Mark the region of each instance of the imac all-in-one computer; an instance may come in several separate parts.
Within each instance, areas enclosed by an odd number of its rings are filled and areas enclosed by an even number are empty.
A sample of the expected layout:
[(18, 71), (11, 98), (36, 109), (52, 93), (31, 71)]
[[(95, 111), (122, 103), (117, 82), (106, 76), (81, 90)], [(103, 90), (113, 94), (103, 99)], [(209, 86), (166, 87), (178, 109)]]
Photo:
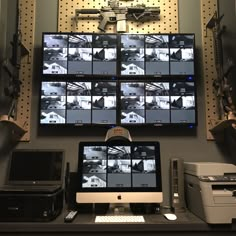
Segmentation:
[(161, 177), (160, 152), (160, 147), (159, 142), (134, 142), (115, 141), (111, 142), (80, 142), (79, 147), (78, 176), (78, 182), (79, 186), (76, 195), (76, 199), (77, 203), (114, 203), (161, 203), (163, 198), (162, 190)]

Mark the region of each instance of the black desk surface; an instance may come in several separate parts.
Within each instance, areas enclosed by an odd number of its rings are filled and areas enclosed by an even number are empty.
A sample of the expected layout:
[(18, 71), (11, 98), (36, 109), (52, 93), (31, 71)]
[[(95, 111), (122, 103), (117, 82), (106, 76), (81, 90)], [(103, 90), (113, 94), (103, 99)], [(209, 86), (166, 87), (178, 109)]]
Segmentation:
[(146, 223), (94, 223), (95, 215), (91, 214), (79, 214), (72, 223), (64, 223), (64, 217), (67, 211), (63, 211), (55, 220), (48, 222), (0, 222), (0, 235), (19, 235), (20, 232), (24, 235), (46, 235), (98, 235), (139, 235), (188, 235), (191, 231), (191, 236), (200, 235), (236, 235), (236, 224), (211, 225), (207, 224), (188, 211), (184, 213), (177, 213), (177, 220), (173, 221), (168, 221), (162, 214), (148, 215), (144, 215)]

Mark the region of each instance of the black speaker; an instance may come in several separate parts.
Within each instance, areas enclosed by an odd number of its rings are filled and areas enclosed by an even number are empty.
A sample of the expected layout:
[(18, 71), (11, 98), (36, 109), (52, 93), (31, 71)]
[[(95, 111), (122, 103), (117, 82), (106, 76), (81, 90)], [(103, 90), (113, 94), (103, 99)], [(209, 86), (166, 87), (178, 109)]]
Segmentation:
[(158, 203), (130, 203), (130, 208), (132, 213), (135, 214), (159, 214), (160, 212), (160, 204)]
[(182, 158), (171, 158), (170, 161), (170, 205), (173, 211), (176, 212), (184, 212), (186, 208), (185, 198), (184, 185), (184, 162)]
[(65, 201), (67, 205), (68, 210), (75, 210), (77, 207), (76, 199), (77, 185), (77, 172), (68, 172), (70, 173), (66, 174), (65, 185)]
[(70, 189), (69, 191), (70, 177), (70, 163), (68, 162), (66, 163), (65, 178), (65, 202), (68, 203), (69, 199)]
[(94, 206), (93, 212), (96, 214), (102, 214), (102, 215), (107, 213), (109, 209), (110, 204), (108, 203), (95, 203)]

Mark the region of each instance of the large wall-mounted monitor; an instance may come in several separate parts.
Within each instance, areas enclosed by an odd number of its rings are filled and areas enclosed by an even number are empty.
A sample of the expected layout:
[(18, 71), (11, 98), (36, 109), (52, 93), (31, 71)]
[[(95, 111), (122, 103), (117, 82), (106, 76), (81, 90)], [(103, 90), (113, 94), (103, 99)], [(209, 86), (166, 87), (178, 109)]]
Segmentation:
[(194, 82), (186, 81), (163, 81), (135, 82), (137, 81), (129, 82), (125, 81), (120, 83), (121, 94), (120, 101), (121, 106), (120, 113), (120, 123), (123, 125), (154, 124), (152, 125), (165, 124), (196, 124), (196, 107), (195, 84)]
[(76, 199), (77, 203), (161, 203), (163, 198), (162, 189), (161, 169), (160, 150), (159, 142), (123, 142), (117, 141), (112, 143), (106, 142), (83, 142), (79, 143), (78, 177), (78, 190), (76, 194)]
[(122, 81), (114, 80), (84, 81), (72, 80), (68, 81), (62, 80), (41, 81), (40, 100), (39, 110), (40, 116), (39, 121), (41, 126), (84, 126), (88, 125), (111, 126), (115, 125), (130, 126), (160, 126), (169, 125), (176, 126), (185, 125), (193, 127), (197, 125), (196, 87), (195, 82), (192, 77), (186, 77), (185, 80), (178, 80), (172, 77), (168, 80), (149, 80), (145, 81), (129, 80)]
[(40, 107), (40, 124), (53, 125), (75, 125), (96, 124), (111, 125), (117, 123), (116, 117), (117, 103), (116, 87), (118, 83), (111, 81), (104, 81), (90, 82), (84, 81), (80, 82), (76, 81), (43, 81), (41, 84)]
[(114, 34), (96, 34), (62, 33), (43, 33), (43, 57), (42, 74), (49, 77), (52, 76), (72, 76), (95, 75), (112, 75), (117, 74), (117, 36)]
[(55, 125), (66, 126), (106, 126), (110, 127), (115, 125), (128, 126), (165, 126), (169, 125), (176, 126), (184, 125), (191, 128), (197, 126), (196, 86), (197, 80), (195, 75), (195, 34), (111, 34), (58, 32), (56, 33), (43, 33), (43, 53), (39, 113), (39, 122), (41, 126), (51, 127)]
[(64, 76), (64, 78), (82, 77), (87, 75), (94, 76), (132, 76), (134, 79), (140, 76), (159, 77), (163, 77), (171, 75), (186, 76), (195, 74), (195, 70), (194, 66), (195, 60), (195, 34), (100, 34), (70, 33), (43, 33), (42, 46), (43, 57), (42, 68), (42, 75), (47, 78)]

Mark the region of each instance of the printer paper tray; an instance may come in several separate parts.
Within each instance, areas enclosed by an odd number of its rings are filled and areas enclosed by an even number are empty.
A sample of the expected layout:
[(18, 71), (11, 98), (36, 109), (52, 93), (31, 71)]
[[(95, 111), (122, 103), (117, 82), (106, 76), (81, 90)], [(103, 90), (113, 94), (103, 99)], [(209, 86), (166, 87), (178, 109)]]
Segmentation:
[(215, 190), (214, 189), (213, 194), (214, 203), (219, 204), (235, 204), (236, 206), (236, 197), (232, 195), (234, 194), (233, 191), (225, 190)]

